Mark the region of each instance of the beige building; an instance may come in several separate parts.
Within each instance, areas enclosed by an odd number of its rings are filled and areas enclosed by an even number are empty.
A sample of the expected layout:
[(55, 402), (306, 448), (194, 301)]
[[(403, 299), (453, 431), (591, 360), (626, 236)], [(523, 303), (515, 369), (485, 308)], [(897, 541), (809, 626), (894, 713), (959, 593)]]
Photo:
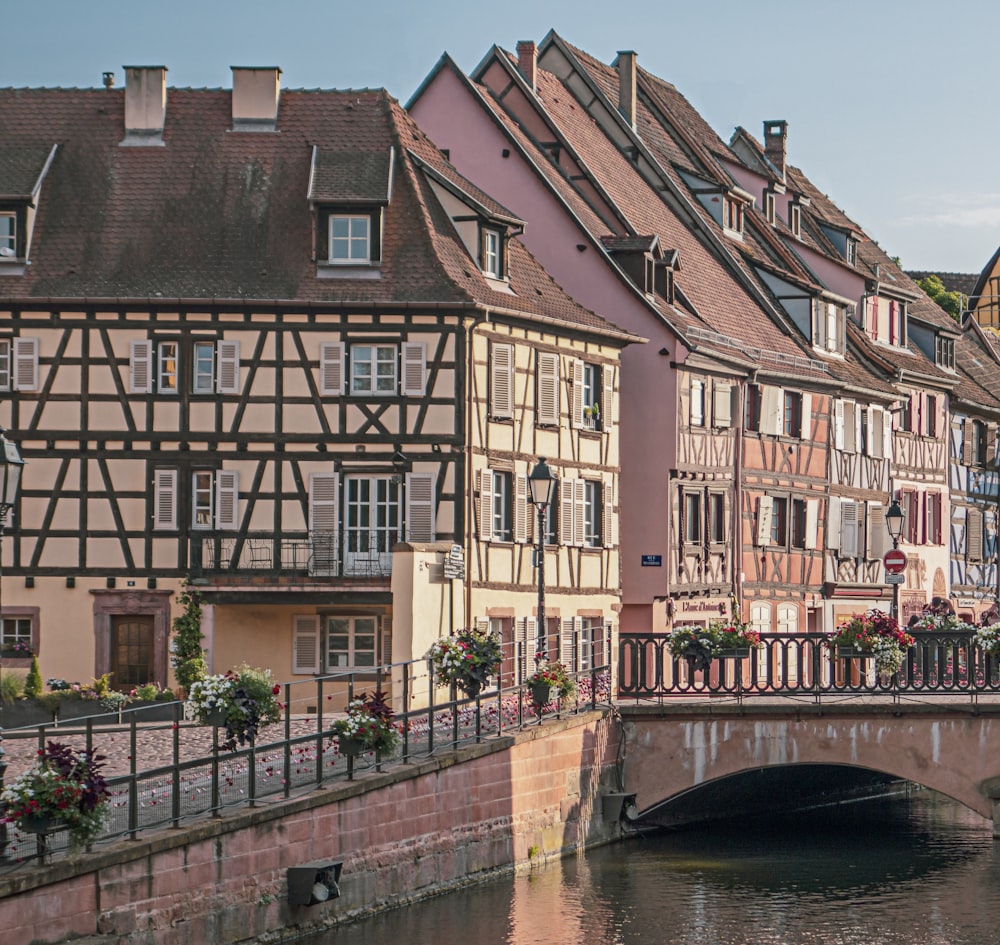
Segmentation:
[(45, 676), (84, 681), (108, 671), (119, 689), (150, 681), (172, 685), (168, 643), (179, 587), (188, 579), (203, 598), (205, 646), (214, 672), (245, 662), (270, 667), (279, 680), (353, 671), (362, 683), (380, 666), (423, 656), (434, 639), (454, 628), (485, 622), (504, 635), (506, 683), (523, 675), (537, 639), (534, 511), (527, 501), (527, 474), (543, 455), (559, 479), (559, 500), (548, 521), (546, 568), (548, 650), (580, 670), (611, 651), (619, 599), (617, 398), (621, 348), (638, 340), (575, 303), (548, 277), (519, 241), (523, 222), (462, 178), (386, 92), (283, 92), (278, 69), (233, 69), (233, 91), (167, 88), (163, 67), (129, 67), (124, 90), (0, 90), (0, 234), (9, 234), (0, 272), (0, 421), (27, 461), (20, 500), (3, 540), (2, 624), (4, 640), (28, 640)]

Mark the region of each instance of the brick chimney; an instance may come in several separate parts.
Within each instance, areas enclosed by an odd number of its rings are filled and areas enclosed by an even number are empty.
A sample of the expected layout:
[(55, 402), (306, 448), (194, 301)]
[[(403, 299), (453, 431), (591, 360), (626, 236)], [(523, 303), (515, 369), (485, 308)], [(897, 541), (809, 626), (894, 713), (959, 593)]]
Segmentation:
[(532, 91), (536, 91), (537, 47), (533, 41), (519, 41), (517, 45), (518, 67)]
[(619, 51), (616, 62), (619, 79), (619, 110), (634, 130), (636, 119), (637, 55), (632, 51)]
[(764, 121), (764, 145), (765, 155), (778, 171), (783, 180), (785, 176), (786, 164), (787, 121), (782, 120)]
[(125, 138), (120, 144), (163, 146), (162, 136), (165, 122), (166, 98), (166, 66), (125, 66), (126, 85), (125, 92)]
[(232, 66), (233, 82), (232, 105), (233, 131), (274, 131), (276, 127), (280, 90), (281, 69), (277, 67), (240, 67)]

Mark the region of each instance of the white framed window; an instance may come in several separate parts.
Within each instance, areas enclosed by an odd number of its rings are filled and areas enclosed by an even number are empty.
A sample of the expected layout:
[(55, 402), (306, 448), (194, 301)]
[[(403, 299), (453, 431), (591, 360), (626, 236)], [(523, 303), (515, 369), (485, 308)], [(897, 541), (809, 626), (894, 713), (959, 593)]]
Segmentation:
[(482, 232), (482, 258), (481, 262), (483, 274), (499, 279), (503, 277), (502, 252), (502, 240), (500, 232), (494, 229), (483, 227)]
[(235, 530), (238, 526), (238, 475), (237, 471), (213, 470), (195, 470), (192, 474), (191, 499), (192, 517), (192, 528), (200, 530), (204, 529)]
[(392, 569), (392, 546), (401, 539), (401, 491), (398, 477), (386, 476), (349, 476), (345, 478), (344, 491), (344, 564), (346, 572), (353, 574), (388, 575)]
[(683, 508), (683, 529), (684, 543), (691, 545), (701, 545), (703, 537), (702, 528), (703, 524), (702, 503), (702, 494), (698, 492), (685, 492), (683, 497), (684, 501)]
[(397, 391), (397, 349), (395, 345), (371, 344), (373, 345), (352, 345), (350, 350), (351, 372), (351, 394), (392, 395)]
[(723, 227), (731, 235), (742, 236), (744, 227), (744, 204), (739, 200), (729, 196), (724, 197), (723, 214)]
[(21, 616), (5, 615), (0, 621), (0, 650), (11, 650), (17, 645), (21, 647), (27, 647), (29, 651), (33, 651), (33, 640), (32, 636), (33, 624), (32, 618), (28, 616)]
[(0, 339), (0, 390), (7, 391), (11, 389), (11, 344), (9, 339)]
[(330, 214), (328, 221), (328, 242), (329, 248), (328, 261), (333, 264), (368, 264), (371, 260), (370, 250), (371, 242), (371, 217), (367, 214)]
[(583, 493), (583, 545), (587, 547), (600, 547), (603, 543), (603, 490), (601, 482), (590, 480), (584, 480)]
[(193, 346), (192, 381), (192, 392), (198, 394), (214, 393), (215, 375), (215, 341), (196, 341)]
[(17, 218), (14, 212), (0, 212), (0, 258), (11, 258), (17, 256)]
[(767, 222), (773, 226), (776, 220), (776, 198), (773, 191), (764, 191), (764, 215)]
[(492, 540), (500, 542), (511, 542), (513, 538), (513, 515), (512, 474), (506, 471), (494, 471), (490, 472), (492, 477), (492, 499), (490, 519), (490, 529)]
[(750, 605), (750, 620), (752, 628), (758, 633), (763, 634), (767, 634), (771, 632), (772, 628), (772, 612), (771, 605), (767, 603), (755, 602)]
[(583, 424), (585, 429), (597, 430), (601, 428), (601, 410), (600, 403), (602, 395), (602, 374), (601, 367), (595, 364), (584, 362), (582, 378)]
[(367, 669), (376, 667), (379, 618), (373, 615), (367, 616), (330, 616), (326, 617), (325, 670), (329, 673), (360, 669)]
[(178, 394), (178, 341), (160, 341), (157, 346), (157, 391), (166, 394)]
[(789, 204), (789, 227), (793, 236), (798, 238), (801, 234), (801, 207), (795, 203)]

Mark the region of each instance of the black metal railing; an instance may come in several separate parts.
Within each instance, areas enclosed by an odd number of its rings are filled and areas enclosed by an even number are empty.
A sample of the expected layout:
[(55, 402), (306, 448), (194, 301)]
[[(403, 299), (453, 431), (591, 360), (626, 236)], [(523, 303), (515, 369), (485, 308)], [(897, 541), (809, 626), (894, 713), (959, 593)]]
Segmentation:
[[(355, 674), (330, 675), (284, 685), (282, 722), (262, 729), (254, 744), (229, 753), (219, 749), (219, 730), (186, 722), (183, 702), (169, 703), (169, 717), (152, 723), (140, 710), (122, 710), (117, 727), (105, 717), (92, 716), (66, 723), (0, 730), (0, 758), (18, 739), (41, 749), (49, 740), (107, 755), (110, 738), (117, 738), (116, 757), (127, 756), (129, 770), (107, 777), (112, 795), (108, 822), (97, 844), (177, 825), (194, 818), (219, 815), (223, 809), (251, 806), (265, 797), (291, 797), (332, 781), (353, 778), (358, 771), (405, 763), (468, 744), (502, 736), (553, 717), (610, 705), (610, 668), (605, 664), (574, 675), (578, 689), (571, 700), (556, 700), (536, 711), (526, 685), (495, 687), (468, 699), (453, 691), (441, 702), (427, 659), (379, 668), (361, 678)], [(331, 726), (354, 696), (375, 689), (391, 690), (397, 704), (408, 705), (416, 691), (427, 706), (395, 715), (402, 737), (392, 753), (370, 752), (357, 757), (341, 755)], [(67, 851), (66, 831), (41, 839), (12, 823), (0, 826), (0, 873)], [(6, 752), (6, 779), (8, 784), (34, 761), (33, 751)], [(14, 753), (21, 763), (10, 762)]]
[(392, 556), (387, 536), (381, 533), (339, 532), (288, 533), (279, 534), (258, 532), (243, 534), (215, 532), (191, 535), (191, 571), (199, 573), (236, 572), (265, 573), (311, 577), (385, 578), (392, 575)]
[(715, 658), (707, 670), (694, 670), (686, 659), (673, 657), (668, 648), (668, 634), (621, 634), (619, 641), (619, 669), (616, 693), (620, 698), (657, 699), (696, 695), (772, 696), (809, 695), (819, 698), (828, 693), (884, 693), (897, 697), (904, 693), (932, 693), (970, 695), (1000, 692), (1000, 661), (979, 649), (973, 642), (973, 634), (967, 633), (920, 633), (915, 644), (907, 650), (902, 668), (895, 674), (879, 674), (872, 658), (840, 659), (823, 634), (762, 634), (760, 648), (750, 648), (748, 656)]

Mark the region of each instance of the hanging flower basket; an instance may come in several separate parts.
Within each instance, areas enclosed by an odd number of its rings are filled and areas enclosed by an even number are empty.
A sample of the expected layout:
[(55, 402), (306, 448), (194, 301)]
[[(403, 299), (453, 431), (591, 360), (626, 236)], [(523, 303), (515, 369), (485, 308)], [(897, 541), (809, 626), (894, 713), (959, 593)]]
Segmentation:
[(543, 706), (558, 698), (559, 694), (558, 690), (546, 681), (537, 681), (529, 684), (532, 703), (536, 706)]
[(281, 705), (278, 700), (281, 689), (274, 681), (269, 670), (253, 668), (245, 664), (225, 674), (204, 676), (191, 684), (185, 706), (185, 717), (205, 725), (226, 728), (224, 748), (235, 752), (238, 745), (254, 744), (260, 728), (279, 720), (281, 716)]
[(576, 684), (563, 664), (559, 662), (543, 662), (538, 667), (535, 673), (526, 681), (531, 697), (532, 702), (536, 707), (545, 705), (557, 699), (568, 700), (576, 693)]
[(489, 684), (490, 678), (498, 672), (502, 661), (502, 650), (500, 640), (488, 631), (473, 628), (460, 630), (453, 636), (436, 641), (428, 653), (428, 658), (432, 661), (437, 682), (442, 685), (455, 685), (473, 699)]
[(399, 732), (393, 721), (394, 713), (380, 690), (370, 695), (363, 693), (348, 704), (346, 717), (335, 721), (332, 726), (333, 733), (337, 740), (339, 753), (346, 755), (356, 755), (363, 752), (376, 750), (383, 754), (391, 753), (398, 746)]

